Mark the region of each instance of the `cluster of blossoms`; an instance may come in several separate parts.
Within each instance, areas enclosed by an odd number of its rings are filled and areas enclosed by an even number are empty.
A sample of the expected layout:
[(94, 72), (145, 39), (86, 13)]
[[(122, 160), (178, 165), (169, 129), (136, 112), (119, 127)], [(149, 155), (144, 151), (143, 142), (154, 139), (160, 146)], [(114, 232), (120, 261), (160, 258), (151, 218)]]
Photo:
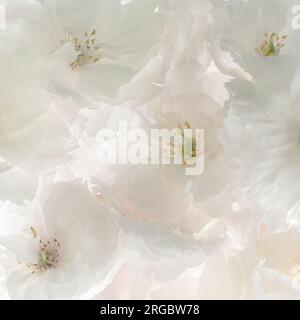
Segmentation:
[[(300, 25), (295, 25), (297, 0), (14, 0), (0, 0), (0, 9), (5, 12), (5, 24), (0, 33), (0, 299), (300, 299), (300, 89)], [(204, 166), (200, 175), (186, 175), (187, 164), (147, 164), (150, 154), (136, 154), (137, 163), (101, 163), (102, 130), (117, 130), (121, 120), (131, 128), (149, 133), (153, 130), (176, 129), (185, 140), (185, 129), (201, 129), (204, 133), (204, 145), (198, 150), (195, 137), (191, 138), (190, 159), (203, 159)], [(171, 157), (183, 153), (183, 147), (170, 143)], [(110, 145), (115, 144), (116, 136), (109, 141)], [(144, 143), (137, 139), (133, 145)]]

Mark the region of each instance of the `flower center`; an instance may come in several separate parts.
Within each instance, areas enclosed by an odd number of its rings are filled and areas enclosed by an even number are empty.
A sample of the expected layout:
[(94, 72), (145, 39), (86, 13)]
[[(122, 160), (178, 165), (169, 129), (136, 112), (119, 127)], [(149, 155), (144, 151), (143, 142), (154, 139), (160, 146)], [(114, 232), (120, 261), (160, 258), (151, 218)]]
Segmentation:
[(168, 129), (166, 135), (162, 137), (162, 154), (164, 161), (171, 161), (175, 164), (188, 166), (193, 165), (199, 156), (201, 152), (197, 140), (201, 139), (201, 137), (197, 137), (198, 135), (197, 130), (193, 130), (189, 122), (184, 120), (184, 123), (178, 123), (176, 128), (172, 129), (171, 133)]
[(261, 55), (266, 57), (271, 56), (277, 56), (280, 54), (280, 50), (284, 47), (284, 42), (287, 38), (288, 36), (287, 35), (281, 36), (277, 33), (273, 32), (274, 33), (267, 33), (265, 34), (265, 38), (261, 46), (255, 49), (256, 53), (257, 52)]
[(185, 133), (185, 129), (193, 130), (189, 122), (185, 120), (183, 128), (180, 124), (177, 125), (181, 132), (183, 140), (182, 148), (182, 152), (183, 158), (186, 153), (187, 149), (189, 143), (191, 147), (189, 151), (190, 151), (190, 154), (187, 155), (195, 159), (197, 156), (197, 145), (196, 138), (193, 136), (187, 137)]
[(97, 45), (97, 41), (95, 37), (96, 35), (96, 31), (95, 29), (89, 33), (84, 31), (84, 35), (82, 39), (75, 37), (71, 35), (67, 35), (69, 42), (70, 42), (75, 45), (74, 46), (75, 51), (78, 53), (77, 57), (73, 63), (72, 61), (71, 65), (70, 65), (72, 69), (76, 69), (78, 67), (91, 63), (95, 63), (99, 61), (101, 55), (100, 54), (99, 46)]
[(44, 241), (38, 237), (38, 235), (36, 231), (33, 227), (29, 228), (31, 229), (33, 235), (39, 242), (38, 261), (35, 263), (28, 263), (27, 262), (26, 267), (30, 269), (32, 273), (44, 272), (45, 271), (51, 269), (55, 269), (57, 265), (59, 258), (59, 256), (60, 242), (56, 239), (55, 238), (51, 240)]

